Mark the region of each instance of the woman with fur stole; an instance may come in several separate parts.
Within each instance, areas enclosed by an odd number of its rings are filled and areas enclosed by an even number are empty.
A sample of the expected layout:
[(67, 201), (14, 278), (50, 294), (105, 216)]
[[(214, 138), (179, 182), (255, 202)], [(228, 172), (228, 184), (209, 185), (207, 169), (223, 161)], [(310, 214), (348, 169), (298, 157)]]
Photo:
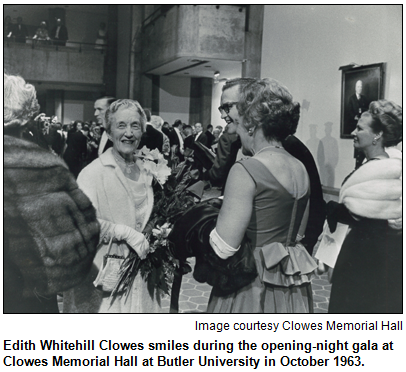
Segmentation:
[(338, 222), (350, 225), (350, 231), (345, 238), (334, 269), (329, 309), (329, 313), (402, 313), (402, 272), (401, 195), (402, 191), (401, 178), (402, 165), (400, 159), (390, 158), (384, 147), (394, 146), (402, 140), (402, 107), (385, 100), (371, 102), (368, 112), (363, 113), (352, 133), (354, 137), (354, 147), (363, 151), (366, 156), (366, 162), (345, 179), (339, 195), (339, 203), (331, 202), (327, 203), (327, 219), (331, 232), (335, 231)]

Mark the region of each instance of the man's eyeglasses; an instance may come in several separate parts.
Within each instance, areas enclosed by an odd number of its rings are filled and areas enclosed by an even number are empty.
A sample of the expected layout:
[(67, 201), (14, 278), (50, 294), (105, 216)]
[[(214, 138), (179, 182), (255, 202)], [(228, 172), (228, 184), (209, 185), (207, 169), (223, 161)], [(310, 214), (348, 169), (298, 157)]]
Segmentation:
[(224, 104), (218, 107), (218, 109), (220, 112), (221, 113), (224, 111), (228, 115), (232, 107), (238, 103), (239, 102), (227, 102), (229, 103), (224, 103)]

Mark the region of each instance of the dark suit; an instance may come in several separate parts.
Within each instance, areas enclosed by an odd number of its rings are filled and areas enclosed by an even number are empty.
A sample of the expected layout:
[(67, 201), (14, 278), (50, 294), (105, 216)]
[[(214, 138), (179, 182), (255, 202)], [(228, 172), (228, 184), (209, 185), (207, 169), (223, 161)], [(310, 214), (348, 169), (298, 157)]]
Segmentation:
[(28, 31), (26, 26), (22, 24), (18, 25), (17, 23), (13, 28), (12, 35), (15, 39), (15, 41), (21, 43), (25, 43), (26, 41), (26, 37), (28, 37)]
[(185, 150), (188, 148), (192, 150), (194, 149), (194, 143), (195, 141), (193, 135), (191, 135), (187, 137), (184, 140), (184, 146)]
[(241, 142), (237, 134), (230, 134), (226, 132), (219, 138), (217, 150), (217, 154), (213, 166), (204, 175), (204, 180), (210, 180), (211, 183), (216, 186), (222, 187), (222, 194), (224, 193), (224, 189), (228, 174), (232, 166), (235, 162), (237, 157), (238, 152), (241, 147)]
[(54, 43), (54, 45), (65, 46), (68, 39), (68, 32), (66, 26), (62, 25), (61, 24), (58, 36), (58, 39), (56, 36), (57, 29), (58, 25), (53, 28), (50, 36)]
[(214, 137), (214, 136), (210, 131), (206, 131), (205, 133), (207, 140), (207, 145), (206, 145), (209, 149), (213, 145)]
[(287, 137), (282, 143), (282, 144), (286, 151), (303, 163), (309, 176), (310, 186), (311, 191), (309, 201), (309, 213), (307, 226), (305, 232), (305, 236), (301, 242), (311, 255), (315, 245), (322, 231), (326, 215), (325, 205), (319, 174), (313, 157), (309, 150), (299, 139), (292, 135)]
[(141, 149), (144, 145), (145, 146), (150, 150), (157, 149), (161, 152), (162, 152), (163, 143), (164, 137), (163, 138), (163, 133), (154, 128), (151, 124), (147, 124), (146, 127), (146, 132), (143, 133), (139, 147), (137, 147)]
[(178, 157), (180, 161), (182, 161), (184, 160), (184, 156), (181, 154), (180, 149), (180, 141), (177, 133), (175, 128), (173, 128), (169, 135), (170, 144), (171, 148), (173, 146), (177, 146), (177, 149), (175, 154), (172, 154)]
[(348, 122), (345, 129), (345, 134), (349, 134), (354, 130), (356, 126), (358, 121), (355, 117), (356, 116), (360, 117), (361, 113), (362, 113), (368, 110), (368, 106), (369, 106), (368, 102), (365, 96), (364, 95), (360, 95), (360, 99), (357, 98), (356, 94), (354, 94), (349, 98), (348, 105), (349, 111), (348, 118)]
[(44, 135), (45, 140), (55, 153), (61, 156), (65, 145), (65, 138), (54, 128), (50, 128), (48, 133)]
[(87, 156), (87, 139), (85, 135), (80, 131), (68, 133), (67, 146), (66, 150), (63, 157), (71, 172), (76, 178), (80, 172)]
[[(99, 154), (100, 156), (102, 152), (103, 153), (108, 149), (112, 147), (113, 147), (113, 142), (109, 139), (107, 138), (107, 141), (104, 141), (104, 138), (107, 137), (107, 133), (104, 127), (101, 127), (101, 138), (99, 142), (98, 156)], [(104, 146), (103, 147), (103, 148), (100, 147)]]
[(201, 132), (201, 133), (197, 139), (196, 140), (197, 133), (194, 137), (195, 141), (197, 141), (204, 145), (204, 146), (209, 147), (208, 144), (208, 139), (205, 133)]

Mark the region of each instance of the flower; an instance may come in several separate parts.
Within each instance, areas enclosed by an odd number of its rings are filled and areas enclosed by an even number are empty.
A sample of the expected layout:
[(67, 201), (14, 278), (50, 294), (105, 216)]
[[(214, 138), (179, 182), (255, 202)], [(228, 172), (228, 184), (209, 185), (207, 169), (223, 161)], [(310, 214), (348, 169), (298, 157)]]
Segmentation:
[(143, 146), (143, 148), (139, 149), (136, 154), (137, 156), (146, 160), (150, 160), (151, 161), (164, 159), (163, 156), (158, 149), (149, 150), (146, 146)]
[(158, 239), (166, 239), (170, 233), (172, 229), (168, 227), (172, 226), (167, 222), (165, 223), (161, 227), (159, 226), (156, 227), (158, 228), (152, 229), (152, 234)]
[(144, 146), (137, 154), (137, 157), (141, 158), (143, 161), (144, 170), (149, 174), (153, 176), (162, 187), (165, 184), (168, 178), (171, 174), (171, 168), (167, 167), (168, 162), (164, 159), (162, 154), (156, 149), (151, 151)]

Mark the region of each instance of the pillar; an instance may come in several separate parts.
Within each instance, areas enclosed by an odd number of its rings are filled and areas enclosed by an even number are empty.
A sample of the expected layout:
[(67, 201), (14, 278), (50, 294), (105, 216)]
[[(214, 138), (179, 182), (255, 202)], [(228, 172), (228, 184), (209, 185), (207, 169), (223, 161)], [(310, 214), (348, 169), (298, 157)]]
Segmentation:
[(191, 78), (190, 95), (189, 123), (193, 125), (198, 122), (202, 123), (205, 131), (207, 126), (207, 125), (211, 123), (212, 87), (212, 83), (214, 81), (210, 78)]
[(117, 38), (118, 16), (118, 5), (108, 5), (108, 19), (107, 26), (108, 42), (105, 59), (104, 70), (104, 74), (105, 94), (109, 96), (116, 96), (117, 63)]
[(261, 68), (262, 39), (263, 35), (263, 27), (264, 5), (249, 5), (246, 9), (247, 14), (246, 23), (246, 27), (244, 49), (244, 61), (242, 65), (242, 77), (253, 77), (260, 78)]

